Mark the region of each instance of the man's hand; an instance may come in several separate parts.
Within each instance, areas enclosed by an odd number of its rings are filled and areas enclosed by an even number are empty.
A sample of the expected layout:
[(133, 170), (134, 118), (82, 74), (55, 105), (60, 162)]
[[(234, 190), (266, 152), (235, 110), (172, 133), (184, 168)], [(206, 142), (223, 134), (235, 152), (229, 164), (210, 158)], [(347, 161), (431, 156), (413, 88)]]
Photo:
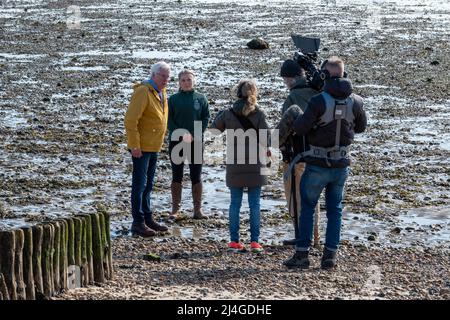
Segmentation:
[(132, 156), (132, 157), (137, 158), (143, 157), (142, 156), (142, 152), (140, 148), (134, 148), (131, 150)]

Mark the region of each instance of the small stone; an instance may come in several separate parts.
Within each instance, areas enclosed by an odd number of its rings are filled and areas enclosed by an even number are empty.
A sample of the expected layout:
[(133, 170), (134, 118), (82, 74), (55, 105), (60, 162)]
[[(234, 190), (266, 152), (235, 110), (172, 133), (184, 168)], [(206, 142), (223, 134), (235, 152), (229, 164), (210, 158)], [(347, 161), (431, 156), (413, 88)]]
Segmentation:
[(369, 235), (371, 236), (368, 236), (367, 240), (370, 241), (375, 241), (376, 239), (377, 238), (373, 235)]
[(397, 234), (399, 234), (401, 232), (402, 228), (398, 227), (395, 227), (395, 228), (390, 231)]
[(440, 64), (439, 61), (435, 60), (430, 63), (432, 65), (439, 65)]

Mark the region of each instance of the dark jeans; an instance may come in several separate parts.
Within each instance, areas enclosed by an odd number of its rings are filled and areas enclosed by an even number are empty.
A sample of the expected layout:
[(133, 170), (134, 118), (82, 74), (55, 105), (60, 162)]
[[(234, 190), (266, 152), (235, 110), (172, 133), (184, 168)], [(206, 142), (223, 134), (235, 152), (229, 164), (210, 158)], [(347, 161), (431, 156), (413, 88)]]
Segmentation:
[(301, 210), (299, 222), (299, 228), (300, 234), (296, 246), (296, 250), (309, 250), (312, 241), (313, 229), (313, 221), (314, 211), (321, 193), (325, 188), (325, 194), (327, 218), (326, 239), (325, 246), (328, 250), (335, 251), (338, 249), (340, 238), (342, 211), (342, 202), (344, 187), (348, 174), (348, 167), (342, 168), (327, 168), (310, 164), (306, 164), (305, 170), (302, 176), (300, 184), (301, 206)]
[[(189, 170), (192, 186), (202, 181), (201, 180), (202, 164), (193, 164), (194, 152), (194, 143), (191, 143), (191, 155), (189, 158), (186, 154), (185, 158), (189, 161)], [(181, 142), (171, 141), (169, 144), (169, 156), (171, 160), (172, 176), (172, 181), (177, 183), (181, 183), (183, 178), (184, 168), (184, 161), (180, 164), (175, 164), (172, 160), (171, 154), (173, 148)], [(179, 156), (184, 156), (182, 151)]]
[(155, 174), (158, 152), (142, 152), (142, 157), (138, 158), (132, 157), (133, 164), (132, 183), (131, 201), (133, 221), (135, 223), (143, 223), (145, 218), (151, 217), (151, 208), (150, 203), (151, 193), (153, 186), (153, 182)]

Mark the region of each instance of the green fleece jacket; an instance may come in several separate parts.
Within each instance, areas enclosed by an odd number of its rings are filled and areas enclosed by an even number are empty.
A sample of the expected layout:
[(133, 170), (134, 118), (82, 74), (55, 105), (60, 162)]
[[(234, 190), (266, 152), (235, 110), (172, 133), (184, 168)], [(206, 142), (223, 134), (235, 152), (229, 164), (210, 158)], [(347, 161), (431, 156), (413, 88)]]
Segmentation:
[(187, 92), (181, 91), (171, 96), (168, 100), (169, 115), (168, 120), (168, 128), (170, 137), (174, 130), (180, 128), (188, 130), (194, 136), (194, 121), (202, 121), (202, 133), (207, 129), (210, 116), (209, 105), (205, 96), (199, 93), (194, 90)]

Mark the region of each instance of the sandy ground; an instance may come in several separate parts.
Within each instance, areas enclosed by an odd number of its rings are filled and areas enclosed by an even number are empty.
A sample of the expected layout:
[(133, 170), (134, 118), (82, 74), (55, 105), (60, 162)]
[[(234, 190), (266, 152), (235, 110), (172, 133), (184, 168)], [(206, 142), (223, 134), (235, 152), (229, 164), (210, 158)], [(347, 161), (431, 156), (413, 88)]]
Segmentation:
[[(442, 1), (422, 2), (382, 1), (376, 6), (367, 6), (363, 1), (346, 1), (333, 6), (333, 1), (258, 1), (254, 2), (190, 1), (159, 1), (77, 1), (80, 11), (79, 28), (68, 20), (70, 1), (3, 1), (0, 10), (0, 168), (0, 227), (5, 228), (34, 223), (46, 218), (107, 209), (113, 216), (114, 251), (116, 279), (104, 286), (81, 289), (64, 294), (60, 298), (227, 298), (231, 297), (258, 298), (448, 298), (449, 280), (450, 153), (449, 46), (450, 7)], [(189, 219), (170, 226), (172, 232), (149, 241), (129, 238), (129, 203), (131, 160), (126, 152), (123, 119), (130, 97), (132, 82), (148, 78), (150, 64), (163, 58), (173, 65), (176, 74), (184, 65), (198, 72), (198, 89), (208, 96), (213, 116), (231, 103), (230, 89), (243, 77), (256, 78), (261, 90), (259, 101), (272, 126), (278, 122), (281, 103), (288, 94), (278, 73), (282, 60), (292, 57), (294, 50), (290, 33), (321, 37), (321, 57), (337, 54), (344, 58), (356, 92), (364, 97), (369, 119), (368, 131), (357, 138), (352, 152), (353, 162), (346, 190), (342, 248), (339, 268), (332, 274), (313, 269), (304, 273), (285, 271), (280, 262), (291, 254), (290, 249), (279, 246), (280, 241), (292, 232), (284, 204), (280, 172), (275, 172), (263, 192), (262, 242), (268, 248), (263, 256), (226, 254), (228, 193), (224, 183), (224, 170), (211, 139), (207, 144), (211, 158), (204, 170), (205, 192), (205, 212), (212, 218), (199, 224)], [(168, 224), (170, 169), (165, 146), (159, 161), (153, 204), (161, 220)], [(143, 261), (142, 255), (153, 251), (163, 257), (178, 252), (184, 259), (163, 259), (160, 263)], [(245, 44), (257, 36), (269, 42), (269, 50), (251, 51)], [(381, 274), (379, 286), (367, 293), (364, 284), (372, 269)], [(191, 214), (192, 204), (186, 179), (183, 204), (187, 217)], [(243, 239), (247, 238), (248, 208), (243, 208)], [(177, 92), (176, 82), (171, 81), (169, 93)]]

